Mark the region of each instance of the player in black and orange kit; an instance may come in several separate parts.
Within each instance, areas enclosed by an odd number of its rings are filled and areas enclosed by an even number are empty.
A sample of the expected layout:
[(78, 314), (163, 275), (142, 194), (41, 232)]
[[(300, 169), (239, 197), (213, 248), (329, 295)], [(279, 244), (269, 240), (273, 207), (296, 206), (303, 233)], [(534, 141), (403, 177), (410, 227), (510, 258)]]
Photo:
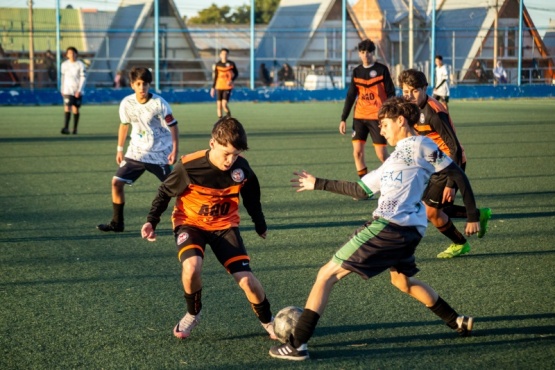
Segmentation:
[(199, 323), (202, 305), (201, 295), (202, 289), (201, 272), (207, 243), (219, 261), (233, 277), (245, 294), (259, 320), (272, 339), (276, 339), (273, 328), (273, 319), (269, 303), (261, 284), (251, 271), (249, 258), (239, 231), (239, 197), (243, 198), (243, 203), (255, 226), (255, 230), (260, 237), (266, 238), (267, 228), (260, 200), (260, 188), (258, 180), (246, 159), (239, 155), (248, 148), (246, 132), (240, 122), (230, 117), (223, 117), (214, 125), (208, 149), (183, 156), (167, 179), (162, 183), (141, 231), (142, 237), (154, 242), (156, 238), (155, 230), (162, 214), (167, 208), (172, 197), (177, 197), (172, 216), (173, 228), (180, 262), (182, 266), (182, 280), (187, 308), (187, 313), (176, 325), (173, 332), (176, 337), (182, 339), (187, 338), (195, 326)]
[[(464, 170), (466, 166), (466, 158), (464, 150), (457, 137), (453, 123), (449, 114), (443, 105), (435, 99), (427, 95), (426, 91), (428, 84), (424, 73), (413, 69), (402, 71), (398, 78), (405, 99), (418, 105), (420, 109), (420, 121), (414, 126), (417, 132), (432, 139), (441, 150), (446, 154), (460, 167)], [(422, 198), (425, 205), (428, 219), (438, 230), (453, 242), (445, 251), (438, 254), (437, 258), (450, 258), (462, 255), (470, 252), (470, 246), (463, 234), (459, 232), (450, 218), (467, 218), (466, 207), (454, 205), (456, 186), (453, 180), (439, 174), (433, 174)], [(491, 217), (491, 208), (480, 208), (480, 231), (477, 236), (481, 238), (486, 234), (488, 221)]]
[(238, 76), (238, 71), (234, 62), (227, 59), (229, 53), (229, 49), (223, 48), (220, 52), (220, 61), (215, 66), (213, 85), (210, 91), (211, 98), (216, 95), (217, 101), (217, 114), (218, 118), (222, 118), (222, 109), (227, 116), (231, 116), (231, 113), (228, 104), (233, 86), (233, 82)]
[(344, 135), (346, 131), (346, 121), (354, 103), (352, 143), (354, 160), (358, 175), (362, 178), (367, 172), (364, 149), (369, 133), (371, 136), (376, 154), (379, 160), (383, 162), (388, 158), (387, 143), (385, 139), (380, 133), (378, 125), (378, 112), (384, 101), (391, 97), (395, 96), (395, 88), (387, 66), (375, 61), (374, 57), (375, 45), (371, 40), (363, 40), (358, 45), (358, 52), (362, 63), (353, 70), (351, 82), (346, 98), (339, 128), (339, 132)]

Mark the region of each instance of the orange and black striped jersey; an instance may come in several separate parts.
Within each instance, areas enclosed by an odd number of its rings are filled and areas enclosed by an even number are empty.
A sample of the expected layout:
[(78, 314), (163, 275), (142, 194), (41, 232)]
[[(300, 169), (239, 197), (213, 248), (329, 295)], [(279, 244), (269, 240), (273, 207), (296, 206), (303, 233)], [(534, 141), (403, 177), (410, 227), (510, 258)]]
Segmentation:
[(225, 63), (220, 61), (215, 65), (214, 78), (212, 87), (218, 90), (231, 90), (233, 87), (233, 82), (238, 76), (238, 71), (236, 66), (233, 61), (227, 60)]
[(348, 117), (352, 107), (356, 103), (353, 115), (354, 119), (371, 120), (377, 120), (378, 112), (384, 101), (391, 97), (395, 96), (395, 88), (388, 69), (386, 65), (376, 62), (372, 66), (368, 67), (361, 65), (357, 66), (353, 71), (352, 77), (345, 101), (341, 121), (345, 121)]
[(421, 135), (426, 136), (433, 140), (439, 148), (453, 160), (459, 166), (466, 162), (464, 150), (457, 137), (455, 128), (449, 115), (442, 104), (432, 97), (428, 96), (423, 107), (420, 108), (421, 113), (419, 122), (414, 125), (415, 130)]
[(157, 196), (154, 200), (146, 220), (155, 227), (160, 221), (161, 214), (167, 209), (171, 197), (176, 197), (176, 201), (172, 215), (173, 228), (182, 225), (186, 225), (209, 231), (220, 230), (238, 226), (240, 221), (239, 210), (239, 196), (243, 198), (243, 204), (255, 225), (256, 232), (260, 234), (266, 231), (266, 224), (260, 201), (260, 188), (258, 180), (245, 158), (239, 156), (230, 169), (226, 171), (221, 171), (209, 162), (209, 150), (202, 150), (182, 157), (166, 180), (160, 185)]

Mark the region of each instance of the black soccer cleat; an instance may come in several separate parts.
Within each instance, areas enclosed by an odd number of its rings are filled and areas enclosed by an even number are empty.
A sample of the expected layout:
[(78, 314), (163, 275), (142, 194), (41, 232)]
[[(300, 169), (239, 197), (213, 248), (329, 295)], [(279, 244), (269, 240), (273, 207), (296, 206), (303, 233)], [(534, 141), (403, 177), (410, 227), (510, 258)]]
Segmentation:
[(97, 229), (101, 231), (108, 232), (123, 232), (124, 230), (124, 223), (118, 224), (112, 221), (108, 224), (101, 224), (97, 225)]
[(302, 361), (308, 359), (309, 355), (306, 343), (301, 345), (300, 347), (296, 348), (288, 342), (278, 346), (271, 347), (269, 353), (271, 357), (282, 359), (297, 361)]
[(62, 128), (61, 130), (61, 134), (65, 135), (69, 135), (70, 133), (68, 128)]
[(465, 316), (459, 316), (456, 320), (457, 325), (456, 329), (460, 336), (469, 336), (471, 333), (473, 326), (473, 321), (474, 321), (473, 317)]

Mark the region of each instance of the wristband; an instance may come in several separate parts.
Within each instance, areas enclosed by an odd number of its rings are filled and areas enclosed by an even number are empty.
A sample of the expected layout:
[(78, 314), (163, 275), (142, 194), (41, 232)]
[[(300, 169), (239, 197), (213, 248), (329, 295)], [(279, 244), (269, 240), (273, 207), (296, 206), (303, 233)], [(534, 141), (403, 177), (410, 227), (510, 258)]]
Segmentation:
[(117, 146), (117, 151), (119, 152), (123, 152), (123, 149), (125, 149), (121, 146)]

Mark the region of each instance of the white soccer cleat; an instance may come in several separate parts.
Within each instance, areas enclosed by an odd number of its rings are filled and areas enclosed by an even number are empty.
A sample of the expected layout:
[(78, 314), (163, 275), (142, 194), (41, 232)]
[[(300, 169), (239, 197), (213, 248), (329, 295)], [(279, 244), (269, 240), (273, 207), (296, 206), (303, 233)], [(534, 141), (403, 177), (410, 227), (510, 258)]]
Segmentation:
[(200, 312), (196, 315), (192, 315), (188, 313), (184, 316), (174, 328), (173, 332), (174, 336), (180, 339), (185, 339), (189, 337), (193, 328), (194, 328), (199, 324), (200, 320)]

